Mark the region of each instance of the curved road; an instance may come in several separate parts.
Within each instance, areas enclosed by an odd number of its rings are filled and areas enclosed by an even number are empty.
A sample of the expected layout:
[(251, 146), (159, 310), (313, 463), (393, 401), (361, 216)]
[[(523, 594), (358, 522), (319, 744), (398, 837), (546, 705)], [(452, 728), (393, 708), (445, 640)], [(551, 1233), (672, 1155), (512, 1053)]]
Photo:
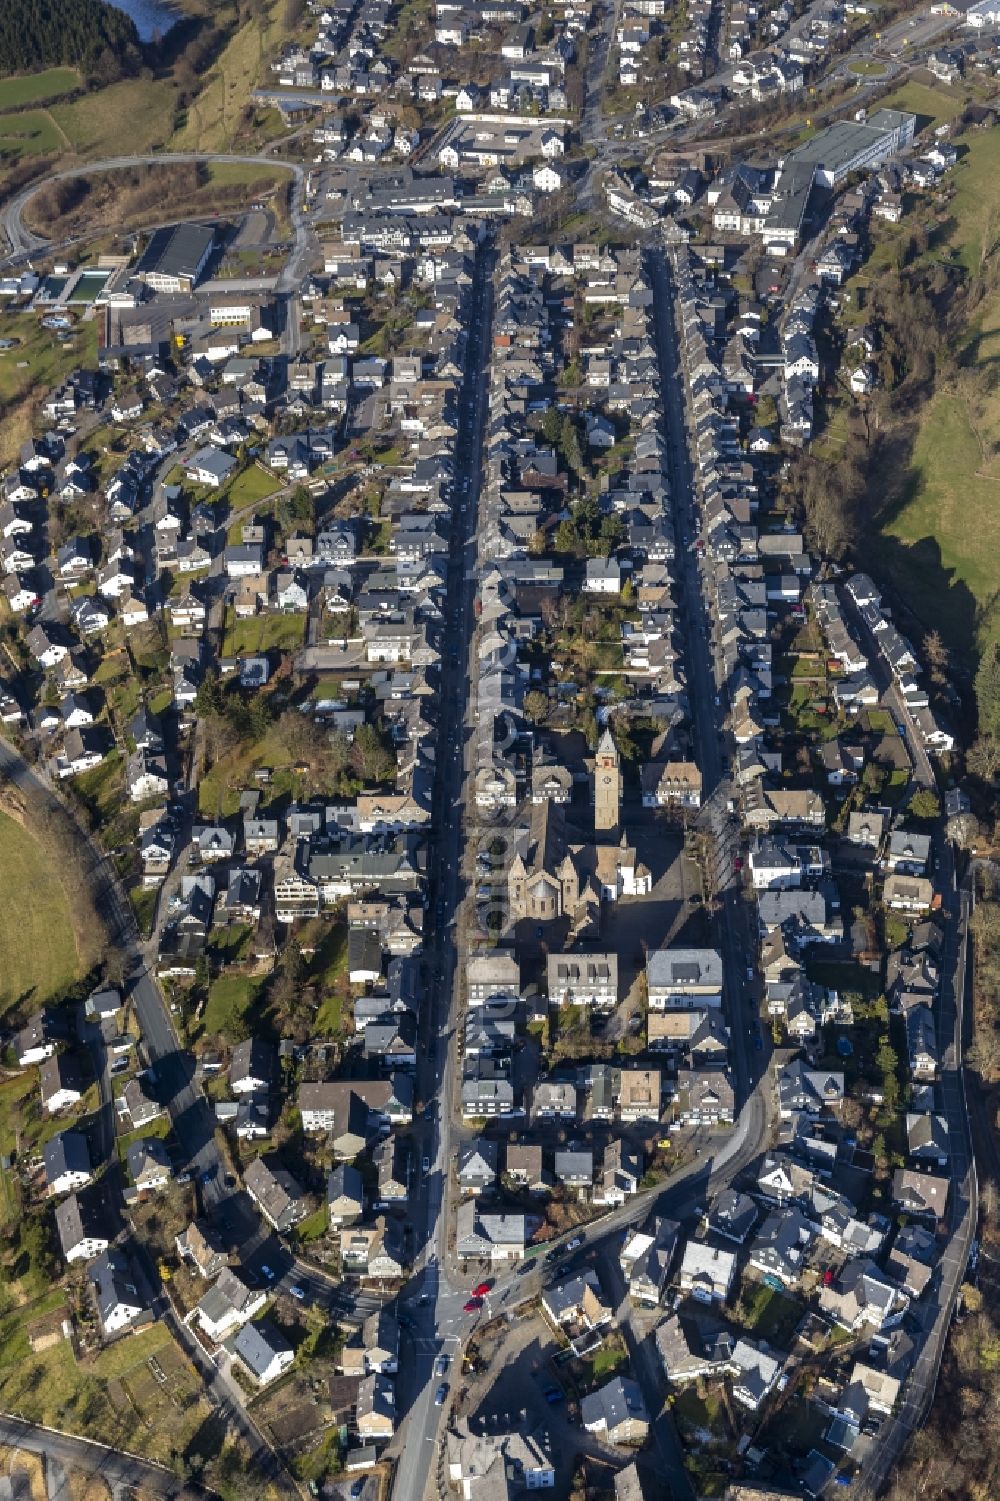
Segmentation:
[(77, 166), (60, 170), (30, 184), (10, 200), (0, 215), (0, 222), (11, 247), (8, 259), (12, 261), (45, 250), (52, 242), (24, 228), (23, 212), (29, 202), (45, 187), (53, 182), (129, 168), (138, 165), (159, 165), (185, 163), (226, 163), (249, 164), (283, 168), (292, 173), (300, 190), (305, 180), (306, 170), (301, 163), (261, 153), (256, 155), (188, 152), (116, 157), (94, 162), (82, 162)]

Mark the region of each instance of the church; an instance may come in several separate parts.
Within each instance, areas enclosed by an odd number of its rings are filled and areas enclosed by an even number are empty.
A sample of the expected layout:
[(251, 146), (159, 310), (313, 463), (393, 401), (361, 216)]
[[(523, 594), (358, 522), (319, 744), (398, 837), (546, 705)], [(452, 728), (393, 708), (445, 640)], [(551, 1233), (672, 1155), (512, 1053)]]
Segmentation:
[(649, 895), (652, 877), (624, 836), (619, 839), (621, 800), (621, 772), (619, 756), (610, 732), (605, 730), (598, 746), (594, 767), (595, 843), (570, 842), (564, 805), (548, 801), (533, 805), (526, 844), (514, 855), (508, 870), (508, 903), (511, 922), (527, 921), (538, 924), (567, 920), (572, 939), (597, 934), (602, 902), (613, 902), (623, 897)]

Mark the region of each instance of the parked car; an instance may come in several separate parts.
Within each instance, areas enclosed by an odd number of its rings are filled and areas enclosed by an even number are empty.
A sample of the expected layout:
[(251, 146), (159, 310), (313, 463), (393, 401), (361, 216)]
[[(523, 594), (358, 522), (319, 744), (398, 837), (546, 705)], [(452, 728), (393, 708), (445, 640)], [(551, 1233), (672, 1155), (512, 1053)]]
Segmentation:
[(449, 1388), (447, 1383), (441, 1383), (438, 1387), (435, 1393), (435, 1405), (442, 1406), (447, 1398)]
[(443, 1353), (436, 1358), (434, 1368), (435, 1375), (441, 1377), (447, 1373), (449, 1362), (449, 1358), (447, 1354)]

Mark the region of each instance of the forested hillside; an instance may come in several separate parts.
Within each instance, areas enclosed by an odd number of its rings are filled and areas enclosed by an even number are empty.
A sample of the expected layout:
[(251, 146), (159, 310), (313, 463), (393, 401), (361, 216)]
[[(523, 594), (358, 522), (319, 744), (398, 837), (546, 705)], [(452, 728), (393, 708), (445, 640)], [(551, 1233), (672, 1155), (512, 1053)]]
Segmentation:
[(102, 0), (4, 0), (0, 7), (0, 74), (23, 73), (59, 64), (77, 66), (87, 76), (105, 83), (133, 70), (140, 60), (139, 38), (134, 24), (130, 18)]

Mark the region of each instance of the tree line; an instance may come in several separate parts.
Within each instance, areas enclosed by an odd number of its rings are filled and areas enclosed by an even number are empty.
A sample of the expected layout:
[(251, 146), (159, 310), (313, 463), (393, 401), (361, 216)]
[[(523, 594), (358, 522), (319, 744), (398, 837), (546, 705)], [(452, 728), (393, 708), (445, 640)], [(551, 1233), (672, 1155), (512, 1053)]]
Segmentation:
[(136, 70), (142, 57), (138, 32), (132, 19), (103, 0), (6, 0), (0, 8), (0, 71), (5, 74), (20, 74), (59, 65), (75, 66), (88, 77), (103, 83)]

